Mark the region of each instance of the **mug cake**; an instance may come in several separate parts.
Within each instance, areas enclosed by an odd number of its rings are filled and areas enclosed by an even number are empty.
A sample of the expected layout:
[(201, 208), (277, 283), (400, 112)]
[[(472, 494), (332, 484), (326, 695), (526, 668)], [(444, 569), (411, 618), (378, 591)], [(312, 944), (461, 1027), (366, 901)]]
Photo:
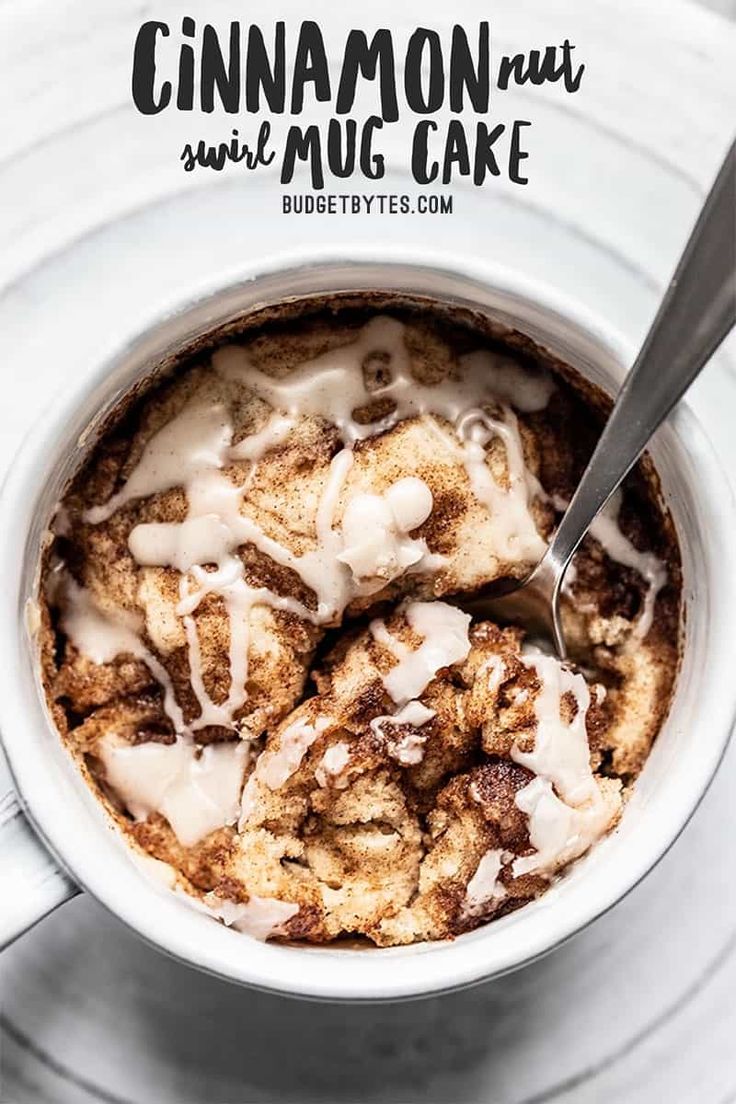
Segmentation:
[(532, 342), (475, 314), (401, 299), (354, 296), (254, 313), (156, 374), (148, 386), (120, 404), (59, 503), (43, 568), (42, 658), (46, 696), (62, 739), (144, 866), (185, 899), (229, 926), (258, 938), (324, 943), (356, 937), (383, 946), (451, 938), (517, 909), (538, 896), (615, 826), (666, 714), (678, 665), (681, 587), (678, 545), (653, 472), (641, 464), (594, 524), (567, 573), (561, 611), (571, 658), (564, 664), (516, 627), (473, 621), (457, 603), (496, 579), (523, 578), (540, 559), (594, 447), (606, 405), (602, 396)]

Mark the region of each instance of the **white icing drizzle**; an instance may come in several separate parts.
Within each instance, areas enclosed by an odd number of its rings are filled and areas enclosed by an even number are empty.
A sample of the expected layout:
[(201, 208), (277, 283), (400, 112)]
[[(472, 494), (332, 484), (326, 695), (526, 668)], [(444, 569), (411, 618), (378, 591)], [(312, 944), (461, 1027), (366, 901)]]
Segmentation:
[(256, 461), (261, 459), (265, 454), (285, 441), (296, 424), (295, 419), (274, 414), (260, 431), (248, 436), (229, 449), (228, 455), (231, 460), (245, 460)]
[(476, 682), (482, 675), (486, 677), (488, 693), (493, 694), (497, 692), (505, 675), (506, 667), (503, 658), (500, 654), (493, 654), (481, 665), (476, 676)]
[[(515, 876), (532, 872), (549, 872), (570, 861), (584, 852), (607, 830), (610, 814), (592, 771), (585, 722), (591, 695), (584, 678), (560, 664), (555, 657), (534, 653), (521, 656), (522, 662), (537, 673), (541, 686), (533, 701), (537, 723), (534, 750), (523, 753), (515, 744), (511, 749), (511, 757), (519, 764), (534, 772), (536, 777), (516, 793), (515, 804), (529, 817), (529, 837), (536, 854), (515, 859), (512, 869)], [(561, 713), (564, 694), (572, 694), (577, 708), (571, 721), (564, 720)]]
[[(505, 409), (503, 421), (492, 417), (480, 409), (471, 409), (456, 423), (456, 431), (461, 443), (460, 457), (466, 469), (475, 497), (486, 506), (495, 523), (492, 536), (493, 548), (498, 558), (504, 562), (537, 561), (543, 556), (547, 546), (537, 529), (530, 511), (531, 499), (538, 494), (539, 483), (525, 465), (521, 438), (516, 417), (511, 409)], [(494, 437), (500, 438), (505, 447), (508, 488), (501, 487), (494, 478), (486, 462), (486, 449)]]
[(108, 612), (97, 606), (89, 590), (78, 585), (68, 574), (63, 583), (63, 608), (60, 627), (78, 650), (97, 664), (109, 662), (120, 654), (138, 655), (141, 643), (138, 631), (141, 621), (136, 615), (124, 611)]
[(401, 661), (410, 655), (412, 650), (409, 646), (391, 634), (382, 619), (374, 619), (369, 626), (371, 634), (377, 643), (390, 652), (397, 660)]
[[(363, 327), (352, 344), (339, 347), (301, 365), (282, 379), (275, 379), (258, 370), (252, 363), (246, 350), (238, 346), (224, 346), (213, 353), (212, 364), (224, 379), (239, 381), (275, 409), (292, 416), (314, 416), (323, 418), (337, 427), (346, 444), (372, 435), (398, 420), (394, 414), (378, 423), (361, 426), (353, 419), (353, 412), (377, 397), (383, 397), (407, 390), (411, 378), (409, 358), (403, 340), (403, 324), (390, 318), (376, 317)], [(388, 388), (371, 394), (367, 389), (362, 370), (364, 359), (375, 352), (390, 355), (393, 378)]]
[[(212, 359), (214, 367), (224, 378), (238, 380), (274, 408), (290, 415), (308, 415), (322, 417), (336, 426), (347, 443), (374, 435), (401, 420), (426, 413), (436, 414), (454, 423), (467, 409), (485, 400), (497, 402), (504, 399), (521, 411), (538, 411), (545, 407), (554, 389), (552, 378), (543, 371), (532, 375), (508, 357), (483, 350), (461, 357), (459, 373), (433, 384), (421, 384), (411, 372), (411, 359), (404, 343), (404, 324), (387, 316), (376, 316), (365, 325), (351, 344), (338, 347), (300, 366), (283, 379), (273, 379), (254, 367), (246, 351), (239, 346), (226, 346), (216, 351)], [(363, 362), (372, 354), (382, 354), (388, 358), (389, 382), (372, 390), (368, 389), (363, 373)], [(353, 412), (379, 399), (390, 399), (396, 407), (393, 413), (376, 422), (363, 425), (355, 421)]]
[(407, 571), (424, 571), (439, 565), (442, 561), (441, 557), (431, 557), (425, 541), (412, 539), (408, 534), (426, 520), (432, 511), (433, 501), (430, 489), (420, 478), (406, 477), (392, 484), (383, 495), (367, 494), (355, 494), (347, 501), (342, 522), (342, 536), (344, 549), (336, 558), (349, 567), (356, 582), (364, 588), (372, 582), (377, 589)]
[[(455, 607), (443, 602), (411, 602), (404, 607), (404, 614), (411, 628), (420, 636), (424, 638), (421, 645), (415, 650), (403, 647), (398, 653), (399, 662), (382, 680), (389, 695), (398, 704), (407, 703), (421, 694), (440, 669), (465, 660), (470, 650), (470, 642), (468, 634), (471, 617)], [(371, 629), (373, 635), (380, 643), (383, 633), (390, 637), (382, 623), (372, 622)], [(396, 641), (390, 647), (396, 656), (395, 645), (400, 642)]]
[(139, 634), (141, 627), (140, 619), (130, 612), (119, 610), (103, 610), (96, 604), (90, 591), (79, 585), (65, 572), (60, 580), (57, 596), (62, 606), (60, 625), (67, 637), (81, 654), (98, 664), (109, 663), (118, 656), (128, 654), (144, 662), (164, 691), (163, 707), (178, 732), (185, 732), (186, 728), (181, 710), (177, 703), (171, 678), (161, 663), (145, 646)]
[(243, 742), (208, 745), (198, 754), (194, 744), (183, 736), (171, 745), (150, 742), (131, 746), (112, 733), (104, 736), (99, 743), (97, 753), (105, 768), (106, 780), (135, 819), (144, 820), (155, 811), (165, 816), (183, 846), (193, 846), (216, 829), (235, 822), (238, 816), (242, 782), (248, 750)]
[(327, 749), (323, 755), (315, 771), (315, 779), (321, 788), (331, 787), (341, 789), (347, 787), (348, 778), (343, 774), (350, 760), (350, 745), (345, 742), (338, 742)]
[(283, 934), (283, 926), (299, 912), (299, 905), (295, 903), (251, 895), (248, 902), (243, 903), (227, 900), (214, 892), (206, 893), (203, 899), (205, 910), (216, 919), (222, 920), (225, 925), (261, 941)]
[[(423, 760), (427, 735), (417, 731), (437, 714), (418, 700), (411, 700), (395, 714), (376, 717), (370, 723), (371, 730), (386, 741), (388, 754), (402, 765), (407, 766), (417, 765)], [(400, 726), (411, 726), (412, 731), (397, 736), (385, 731)]]
[(529, 817), (529, 835), (531, 844), (536, 850), (536, 854), (516, 858), (512, 865), (512, 872), (516, 877), (528, 873), (552, 872), (583, 854), (609, 828), (610, 812), (600, 794), (584, 807), (572, 807), (561, 800), (555, 792), (549, 780), (538, 776), (516, 794), (516, 805)]
[[(193, 731), (212, 724), (228, 726), (246, 699), (251, 610), (260, 603), (322, 621), (330, 618), (349, 601), (349, 577), (344, 568), (334, 569), (337, 552), (342, 547), (340, 535), (332, 529), (332, 517), (340, 490), (352, 463), (352, 453), (344, 449), (332, 462), (316, 519), (318, 549), (299, 558), (264, 534), (253, 521), (240, 513), (242, 491), (218, 470), (225, 464), (233, 429), (224, 420), (218, 403), (208, 413), (199, 406), (185, 410), (149, 442), (139, 464), (116, 499), (119, 503), (170, 485), (172, 477), (167, 449), (176, 447), (183, 437), (187, 442), (179, 469), (179, 482), (186, 488), (188, 514), (182, 523), (151, 523), (135, 526), (129, 537), (130, 553), (142, 566), (170, 566), (182, 573), (179, 612), (183, 619), (188, 645), (192, 687), (202, 710), (190, 727)], [(192, 614), (206, 593), (217, 593), (225, 603), (230, 625), (230, 689), (225, 702), (213, 703), (205, 688), (196, 625)], [(319, 597), (316, 617), (296, 600), (247, 585), (237, 547), (249, 541), (279, 563), (295, 569)], [(199, 588), (194, 593), (190, 591), (187, 572), (191, 573)], [(204, 564), (216, 564), (216, 572), (204, 572)], [(283, 421), (276, 425), (277, 436), (283, 437)], [(156, 439), (163, 434), (165, 447)]]
[(553, 380), (549, 373), (540, 371), (534, 374), (525, 369), (515, 360), (505, 355), (484, 350), (477, 350), (460, 357), (461, 370), (469, 396), (479, 383), (497, 399), (525, 413), (538, 412), (546, 408), (555, 389)]
[(238, 830), (240, 833), (256, 810), (258, 791), (258, 783), (254, 771), (248, 779), (243, 789), (241, 800), (240, 815), (238, 823)]
[(646, 637), (652, 625), (656, 598), (667, 582), (667, 571), (661, 560), (651, 552), (640, 552), (623, 533), (619, 523), (619, 515), (623, 499), (622, 492), (618, 489), (590, 527), (590, 533), (601, 545), (608, 556), (613, 560), (638, 572), (646, 582), (646, 590), (641, 611), (638, 616), (633, 628), (631, 638), (633, 645)]
[[(521, 656), (521, 662), (537, 674), (541, 687), (534, 700), (534, 709), (537, 725), (534, 748), (532, 752), (522, 752), (515, 744), (511, 750), (511, 756), (516, 762), (551, 782), (564, 801), (576, 806), (596, 797), (598, 789), (590, 767), (590, 755), (586, 727), (586, 716), (590, 701), (590, 693), (584, 677), (564, 666), (553, 656), (534, 654)], [(569, 722), (561, 716), (561, 703), (564, 694), (571, 694), (577, 706), (574, 718)]]
[(503, 849), (489, 849), (482, 857), (466, 888), (465, 910), (466, 914), (471, 915), (480, 912), (489, 901), (502, 898), (507, 894), (504, 886), (497, 880), (503, 864)]
[(318, 618), (323, 621), (333, 621), (343, 610), (353, 595), (349, 571), (336, 560), (343, 548), (342, 535), (333, 527), (334, 516), (340, 494), (353, 464), (353, 452), (347, 448), (336, 454), (331, 463), (328, 478), (316, 513), (317, 548), (301, 557), (293, 566), (307, 584), (318, 596)]
[[(500, 559), (511, 562), (539, 560), (547, 548), (530, 513), (531, 499), (540, 490), (537, 480), (526, 470), (517, 419), (510, 406), (528, 412), (544, 409), (555, 387), (547, 373), (531, 374), (509, 358), (482, 350), (460, 357), (458, 374), (432, 384), (422, 384), (411, 373), (411, 360), (404, 343), (404, 324), (388, 317), (378, 316), (365, 325), (352, 345), (342, 346), (300, 366), (283, 380), (275, 380), (254, 368), (245, 349), (230, 345), (215, 352), (212, 365), (226, 378), (238, 380), (279, 411), (325, 418), (336, 426), (347, 444), (381, 432), (403, 419), (430, 414), (453, 423), (460, 445), (440, 430), (441, 435), (465, 467), (476, 497), (488, 508), (497, 523), (496, 552)], [(366, 385), (362, 368), (365, 358), (375, 352), (389, 357), (390, 382), (371, 391)], [(507, 456), (508, 488), (497, 485), (485, 461), (486, 449), (493, 437), (501, 438)], [(378, 400), (390, 399), (396, 406), (392, 413), (366, 425), (356, 422), (352, 413)], [(502, 418), (494, 418), (478, 406), (485, 401), (501, 407)]]
[[(321, 624), (336, 619), (356, 593), (371, 592), (408, 568), (426, 564), (429, 558), (426, 543), (409, 539), (404, 527), (418, 517), (424, 520), (429, 489), (419, 480), (394, 484), (379, 501), (384, 503), (391, 522), (374, 550), (382, 577), (366, 584), (361, 576), (356, 581), (342, 561), (343, 554), (350, 560), (345, 534), (332, 526), (340, 494), (353, 463), (353, 452), (345, 448), (332, 459), (315, 519), (317, 548), (299, 556), (264, 534), (254, 522), (240, 512), (242, 491), (216, 469), (223, 464), (231, 433), (220, 434), (221, 453), (214, 468), (198, 469), (193, 462), (185, 463), (188, 515), (182, 523), (149, 523), (136, 526), (130, 534), (129, 547), (136, 561), (143, 566), (170, 566), (182, 573), (179, 612), (183, 619), (188, 644), (192, 686), (201, 708), (200, 716), (190, 725), (193, 730), (212, 724), (228, 726), (245, 701), (251, 611), (257, 603), (288, 610)], [(215, 704), (205, 690), (196, 625), (191, 613), (206, 593), (217, 593), (225, 602), (230, 624), (230, 691), (225, 701)], [(317, 596), (317, 610), (314, 614), (296, 600), (247, 585), (237, 548), (250, 542), (276, 562), (296, 571)], [(354, 538), (363, 500), (373, 496), (359, 496), (357, 518), (348, 519), (348, 535)], [(190, 592), (187, 571), (199, 586), (195, 592)], [(135, 484), (140, 488), (153, 482), (138, 476)], [(216, 572), (204, 572), (204, 564), (216, 564)], [(202, 416), (193, 423), (207, 426), (207, 420)], [(199, 457), (206, 453), (201, 446), (194, 449)], [(353, 552), (360, 557), (360, 546), (353, 546)], [(186, 425), (194, 422), (184, 411)], [(159, 448), (151, 448), (151, 455), (158, 456)]]
[[(619, 488), (614, 493), (591, 525), (589, 532), (601, 546), (608, 557), (612, 560), (637, 571), (645, 581), (646, 587), (642, 608), (633, 626), (627, 646), (633, 648), (646, 637), (652, 625), (657, 596), (667, 582), (668, 574), (664, 562), (653, 553), (639, 551), (623, 533), (620, 527), (619, 516), (623, 500), (623, 491)], [(548, 496), (542, 492), (542, 497), (551, 503), (558, 512), (565, 513), (570, 501), (559, 495)], [(566, 571), (563, 589), (568, 593), (576, 578), (575, 559)]]
[[(133, 528), (128, 542), (134, 559), (143, 566), (172, 567), (181, 573), (179, 616), (183, 617), (193, 687), (201, 713), (189, 726), (190, 731), (212, 724), (228, 726), (246, 700), (251, 613), (256, 604), (289, 611), (318, 624), (336, 623), (348, 603), (358, 595), (370, 595), (404, 572), (437, 570), (443, 559), (431, 555), (424, 541), (409, 536), (432, 512), (432, 493), (423, 481), (412, 476), (398, 481), (381, 494), (344, 495), (353, 460), (352, 444), (409, 417), (431, 413), (455, 425), (458, 443), (450, 443), (464, 465), (476, 496), (493, 513), (499, 559), (536, 561), (545, 550), (529, 509), (538, 484), (526, 471), (517, 420), (509, 406), (501, 404), (501, 417), (492, 417), (477, 404), (507, 399), (524, 411), (543, 409), (554, 387), (549, 375), (528, 373), (509, 358), (482, 351), (462, 357), (458, 376), (424, 386), (413, 377), (402, 322), (379, 316), (363, 327), (352, 344), (335, 349), (297, 368), (284, 379), (273, 379), (255, 368), (242, 347), (223, 347), (212, 356), (213, 367), (224, 379), (235, 380), (271, 405), (273, 413), (262, 429), (232, 446), (233, 430), (226, 404), (196, 396), (149, 440), (122, 488), (106, 503), (88, 510), (84, 520), (96, 525), (131, 501), (181, 486), (186, 493), (188, 514), (181, 523), (144, 523)], [(338, 428), (346, 445), (331, 462), (316, 514), (316, 548), (298, 556), (268, 536), (241, 510), (248, 483), (236, 487), (222, 470), (230, 462), (256, 461), (286, 440), (301, 416), (324, 417)], [(224, 702), (214, 703), (206, 691), (194, 612), (203, 597), (211, 593), (223, 598), (230, 625), (230, 689)], [(294, 570), (317, 597), (316, 613), (294, 599), (247, 585), (237, 549), (250, 543), (281, 566)], [(428, 631), (427, 641), (392, 679), (397, 703), (416, 696), (402, 684), (412, 670), (416, 679), (438, 647), (439, 634), (446, 632), (457, 643), (459, 629), (450, 625), (453, 615), (438, 615), (443, 624)], [(496, 483), (485, 460), (487, 444), (500, 437), (506, 453), (507, 488)], [(371, 390), (364, 376), (364, 364), (373, 354), (387, 358), (390, 381)], [(355, 421), (354, 412), (387, 397), (396, 405), (392, 413), (367, 426)], [(333, 522), (342, 495), (346, 498), (340, 530)], [(164, 684), (171, 708), (174, 694)], [(447, 443), (449, 436), (432, 423)], [(180, 718), (176, 730), (185, 731)]]
[(94, 507), (85, 513), (85, 520), (93, 525), (108, 519), (120, 508), (133, 500), (185, 485), (189, 479), (205, 469), (223, 467), (223, 455), (230, 443), (232, 432), (227, 411), (223, 403), (190, 403), (178, 415), (163, 426), (147, 443), (138, 462), (120, 491), (114, 495), (103, 505)]
[(314, 723), (298, 720), (286, 728), (280, 735), (278, 748), (265, 750), (258, 759), (254, 774), (257, 779), (272, 790), (279, 790), (299, 767), (307, 751), (321, 733), (325, 731), (334, 722), (328, 717), (317, 717)]

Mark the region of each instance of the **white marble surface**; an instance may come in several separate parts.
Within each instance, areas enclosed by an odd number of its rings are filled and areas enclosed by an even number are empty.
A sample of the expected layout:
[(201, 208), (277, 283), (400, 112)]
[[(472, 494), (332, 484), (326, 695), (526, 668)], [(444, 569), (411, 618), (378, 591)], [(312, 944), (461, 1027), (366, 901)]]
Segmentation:
[[(531, 183), (523, 190), (497, 182), (480, 193), (458, 186), (455, 215), (444, 219), (317, 218), (292, 221), (278, 214), (278, 189), (270, 177), (185, 178), (176, 160), (187, 120), (141, 119), (128, 104), (129, 56), (134, 29), (143, 18), (183, 12), (180, 3), (137, 0), (4, 0), (0, 5), (0, 88), (15, 108), (0, 122), (0, 328), (5, 389), (0, 415), (0, 468), (64, 378), (114, 343), (122, 312), (141, 321), (211, 272), (233, 267), (244, 253), (276, 254), (294, 242), (384, 240), (496, 258), (554, 284), (613, 321), (632, 339), (641, 338), (703, 195), (734, 129), (736, 40), (732, 23), (683, 1), (501, 0), (492, 7), (493, 28), (504, 50), (573, 38), (589, 70), (579, 95), (566, 101), (555, 88), (507, 95), (502, 112), (534, 120)], [(541, 1101), (715, 1104), (736, 1099), (736, 952), (733, 807), (736, 755), (733, 747), (696, 817), (658, 869), (611, 913), (540, 964), (467, 993), (399, 1006), (355, 1008), (308, 1005), (244, 991), (195, 973), (146, 948), (92, 902), (80, 897), (34, 930), (0, 959), (2, 1100), (27, 1104), (122, 1100), (131, 1104), (248, 1104), (252, 1101), (523, 1102)], [(693, 402), (732, 472), (736, 471), (736, 354), (732, 343), (721, 351), (694, 389)], [(371, 22), (405, 26), (429, 22), (426, 3), (411, 0), (399, 9), (383, 0), (371, 7)], [(322, 0), (309, 13), (333, 29), (366, 23), (364, 6), (351, 2), (336, 8)], [(221, 0), (190, 0), (186, 12), (211, 19), (234, 10)], [(487, 5), (462, 0), (452, 14), (467, 21), (488, 15)], [(405, 190), (407, 182), (397, 171), (383, 190)], [(266, 3), (253, 3), (246, 18), (265, 18)], [(297, 18), (297, 0), (288, 0), (277, 12)], [(728, 0), (712, 0), (712, 7), (729, 15)]]

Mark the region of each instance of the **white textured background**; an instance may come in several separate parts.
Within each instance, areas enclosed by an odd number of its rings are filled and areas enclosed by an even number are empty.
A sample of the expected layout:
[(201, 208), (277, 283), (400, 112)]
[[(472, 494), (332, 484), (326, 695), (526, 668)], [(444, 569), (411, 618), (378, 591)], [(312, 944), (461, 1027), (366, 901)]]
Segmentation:
[[(3, 389), (0, 410), (0, 469), (53, 391), (131, 325), (238, 259), (331, 240), (434, 246), (437, 252), (492, 257), (556, 286), (614, 322), (629, 338), (641, 339), (716, 167), (736, 127), (736, 0), (709, 0), (713, 13), (680, 0), (459, 0), (449, 15), (422, 2), (312, 3), (307, 14), (294, 0), (274, 4), (184, 0), (0, 0), (0, 324)], [(80, 897), (38, 927), (0, 959), (2, 1099), (17, 1104), (111, 1101), (132, 1104), (403, 1101), (529, 1104), (533, 1102), (722, 1104), (736, 1099), (736, 900), (733, 814), (736, 756), (732, 750), (694, 821), (658, 869), (617, 908), (561, 950), (522, 972), (463, 994), (400, 1006), (356, 1008), (308, 1005), (250, 993), (197, 974), (145, 947), (93, 903)], [(568, 98), (557, 87), (508, 92), (498, 114), (533, 119), (529, 185), (522, 189), (497, 181), (480, 191), (459, 185), (452, 218), (285, 218), (278, 213), (278, 186), (270, 174), (185, 175), (176, 161), (181, 143), (204, 132), (198, 120), (138, 116), (129, 99), (130, 51), (136, 28), (144, 18), (174, 18), (184, 11), (200, 19), (317, 18), (339, 42), (343, 27), (389, 25), (394, 28), (490, 18), (498, 51), (511, 52), (572, 38), (588, 68), (580, 93)], [(722, 350), (694, 389), (693, 401), (731, 472), (736, 471), (736, 355), (733, 344)], [(379, 190), (411, 190), (398, 170)], [(216, 120), (209, 123), (217, 140), (230, 129)]]

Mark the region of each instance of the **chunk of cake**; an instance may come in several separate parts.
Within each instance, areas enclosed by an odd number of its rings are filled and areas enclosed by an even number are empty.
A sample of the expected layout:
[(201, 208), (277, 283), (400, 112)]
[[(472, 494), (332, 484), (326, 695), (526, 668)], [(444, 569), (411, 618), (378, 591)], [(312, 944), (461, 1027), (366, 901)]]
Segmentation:
[(285, 928), (289, 935), (320, 941), (343, 935), (364, 935), (381, 945), (450, 937), (520, 905), (543, 890), (554, 873), (586, 850), (617, 821), (621, 806), (621, 782), (595, 773), (597, 740), (607, 723), (604, 689), (549, 656), (523, 651), (520, 632), (485, 624), (470, 626), (468, 615), (442, 602), (409, 602), (385, 621), (375, 621), (328, 660), (318, 675), (319, 694), (307, 700), (270, 736), (244, 788), (240, 820), (222, 880), (208, 900), (247, 901), (251, 896), (276, 898), (300, 906)]

